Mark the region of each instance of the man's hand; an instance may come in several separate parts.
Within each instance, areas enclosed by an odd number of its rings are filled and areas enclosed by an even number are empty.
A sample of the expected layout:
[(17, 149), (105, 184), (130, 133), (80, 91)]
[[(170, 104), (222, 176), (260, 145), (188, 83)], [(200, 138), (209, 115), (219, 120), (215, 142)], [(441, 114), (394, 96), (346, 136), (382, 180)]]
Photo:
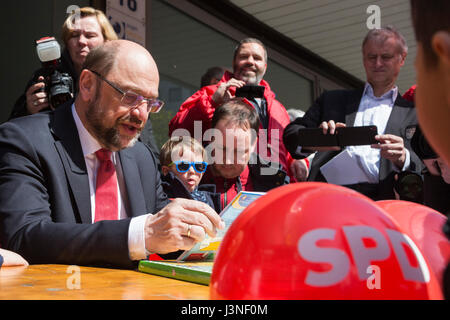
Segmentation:
[(192, 248), (196, 242), (202, 241), (208, 233), (213, 238), (216, 234), (216, 228), (222, 229), (226, 226), (218, 214), (209, 206), (204, 203), (198, 201), (185, 199), (175, 199), (155, 215), (149, 215), (146, 221), (145, 230), (145, 246), (148, 251), (163, 254), (179, 250), (188, 250)]
[(215, 93), (211, 97), (214, 102), (218, 105), (220, 105), (226, 102), (232, 98), (232, 96), (229, 90), (230, 87), (234, 87), (239, 88), (245, 85), (246, 84), (244, 81), (235, 79), (236, 78), (232, 78), (228, 81), (220, 84), (217, 89)]
[(3, 258), (3, 267), (12, 266), (26, 266), (30, 265), (28, 263), (23, 257), (16, 253), (8, 250), (2, 249), (0, 249), (0, 254)]
[(305, 160), (303, 159), (299, 159), (293, 161), (290, 167), (291, 172), (292, 172), (294, 177), (298, 182), (302, 181), (306, 181), (307, 178), (309, 173), (309, 170)]
[(45, 87), (44, 79), (41, 75), (38, 79), (38, 82), (29, 87), (26, 92), (26, 105), (27, 109), (30, 114), (34, 114), (49, 106), (48, 98), (45, 91), (40, 91), (36, 92), (36, 91)]
[[(323, 121), (319, 126), (320, 129), (321, 127), (323, 131), (323, 135), (330, 134), (334, 135), (335, 133), (336, 128), (341, 128), (346, 127), (346, 124), (344, 123), (339, 122), (335, 123), (334, 120), (327, 121), (329, 122)], [(304, 147), (305, 151), (337, 151), (341, 150), (341, 148), (337, 146), (323, 147), (317, 147), (311, 146), (313, 147)]]
[(389, 134), (382, 135), (378, 135), (374, 138), (380, 142), (380, 144), (371, 145), (372, 148), (376, 148), (381, 150), (380, 156), (393, 162), (397, 167), (397, 168), (402, 169), (405, 163), (406, 159), (406, 153), (403, 140), (401, 137), (395, 135)]
[(323, 132), (323, 134), (335, 134), (336, 127), (337, 128), (346, 127), (346, 125), (345, 123), (337, 122), (335, 124), (334, 120), (327, 121), (329, 122), (323, 121), (319, 126), (319, 128), (322, 128)]

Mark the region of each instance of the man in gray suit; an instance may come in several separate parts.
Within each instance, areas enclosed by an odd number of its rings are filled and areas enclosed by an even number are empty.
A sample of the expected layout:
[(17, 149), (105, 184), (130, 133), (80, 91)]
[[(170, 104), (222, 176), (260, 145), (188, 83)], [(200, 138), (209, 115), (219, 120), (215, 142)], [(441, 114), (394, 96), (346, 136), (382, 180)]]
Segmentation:
[[(324, 92), (302, 118), (298, 118), (285, 128), (283, 140), (293, 158), (303, 158), (318, 150), (310, 169), (309, 181), (325, 181), (354, 189), (376, 200), (395, 198), (393, 187), (396, 173), (407, 170), (420, 174), (423, 166), (420, 160), (412, 150), (410, 144), (417, 122), (414, 105), (402, 98), (395, 83), (401, 68), (404, 64), (407, 53), (407, 47), (403, 36), (392, 27), (370, 30), (362, 43), (363, 64), (366, 72), (367, 80), (364, 88), (359, 90), (339, 90)], [(322, 128), (324, 134), (335, 134), (336, 127), (377, 125), (378, 134), (375, 139), (380, 143), (371, 145), (346, 147), (343, 151), (338, 147), (302, 147), (298, 142), (304, 128)]]
[(208, 234), (214, 237), (216, 228), (223, 228), (223, 223), (213, 209), (198, 201), (183, 199), (174, 199), (170, 204), (162, 189), (155, 158), (149, 148), (137, 140), (150, 112), (154, 112), (163, 106), (158, 99), (159, 74), (154, 60), (146, 49), (135, 43), (124, 40), (114, 40), (92, 50), (86, 58), (79, 80), (79, 92), (75, 101), (61, 106), (55, 110), (15, 119), (0, 126), (0, 243), (4, 248), (17, 252), (32, 264), (45, 263), (111, 266), (125, 268), (136, 268), (137, 261), (155, 253), (164, 253), (189, 249)]

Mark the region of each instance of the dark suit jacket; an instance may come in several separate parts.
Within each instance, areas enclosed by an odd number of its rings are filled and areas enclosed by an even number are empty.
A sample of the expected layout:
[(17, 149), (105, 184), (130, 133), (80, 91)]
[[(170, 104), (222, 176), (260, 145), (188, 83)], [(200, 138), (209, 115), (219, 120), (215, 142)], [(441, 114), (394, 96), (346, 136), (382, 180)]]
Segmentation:
[[(39, 113), (35, 115), (15, 119), (0, 126), (0, 242), (2, 246), (18, 253), (31, 263), (48, 263), (109, 266), (130, 268), (136, 265), (129, 259), (128, 246), (128, 229), (131, 218), (115, 221), (103, 221), (92, 225), (88, 176), (76, 126), (71, 111), (71, 104), (67, 103), (52, 112)], [(157, 171), (155, 158), (146, 146), (139, 142), (135, 146), (120, 151), (119, 155), (127, 190), (128, 200), (125, 204), (129, 216), (133, 217), (148, 213), (155, 213), (167, 204), (167, 198), (162, 189), (159, 172)]]
[[(363, 89), (357, 90), (339, 90), (324, 92), (310, 108), (302, 118), (298, 118), (288, 125), (285, 129), (283, 136), (284, 142), (292, 157), (298, 159), (304, 157), (297, 153), (299, 129), (304, 128), (317, 128), (324, 121), (334, 120), (336, 122), (342, 122), (349, 126), (353, 126), (360, 102), (362, 97)], [(411, 141), (412, 135), (408, 133), (410, 128), (413, 130), (417, 124), (416, 112), (413, 103), (407, 101), (398, 95), (387, 124), (385, 134), (393, 134), (403, 138), (405, 147), (410, 151), (410, 171), (420, 174), (423, 167), (423, 164), (411, 148)], [(381, 157), (380, 163), (379, 182), (379, 197), (383, 199), (395, 199), (393, 189), (395, 171), (393, 162)], [(326, 181), (320, 171), (320, 167), (337, 155), (339, 151), (317, 152), (310, 167), (309, 181)]]

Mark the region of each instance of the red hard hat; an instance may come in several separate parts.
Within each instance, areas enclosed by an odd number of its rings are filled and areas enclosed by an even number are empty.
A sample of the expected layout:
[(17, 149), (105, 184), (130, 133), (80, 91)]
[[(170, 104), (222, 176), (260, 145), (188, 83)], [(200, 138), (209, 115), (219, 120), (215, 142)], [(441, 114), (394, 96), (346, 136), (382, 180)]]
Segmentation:
[(444, 215), (433, 209), (423, 205), (411, 202), (396, 200), (377, 201), (378, 206), (385, 210), (408, 236), (413, 240), (426, 258), (438, 281), (442, 288), (443, 273), (450, 259), (450, 242), (443, 232), (443, 227), (447, 219)]
[(288, 185), (274, 189), (248, 206), (233, 223), (223, 239), (215, 260), (210, 285), (210, 295), (212, 299), (442, 299), (442, 294), (434, 274), (418, 248), (390, 217), (370, 199), (352, 190), (334, 185), (315, 182), (307, 182)]

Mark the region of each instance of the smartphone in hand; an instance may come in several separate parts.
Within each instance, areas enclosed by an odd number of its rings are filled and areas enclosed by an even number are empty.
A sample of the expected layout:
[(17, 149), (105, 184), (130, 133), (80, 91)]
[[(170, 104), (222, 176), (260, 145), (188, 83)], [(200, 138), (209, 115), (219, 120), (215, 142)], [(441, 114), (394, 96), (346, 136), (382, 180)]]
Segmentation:
[(370, 145), (380, 143), (374, 138), (377, 134), (377, 127), (374, 125), (370, 126), (346, 127), (336, 129), (337, 133), (339, 146), (342, 147), (360, 145)]
[(323, 128), (304, 128), (299, 130), (298, 135), (298, 145), (304, 147), (343, 147), (355, 145), (367, 145), (376, 144), (379, 142), (374, 138), (377, 134), (377, 126), (361, 126), (359, 127), (348, 127), (336, 128), (335, 134), (323, 134)]
[(264, 96), (265, 87), (264, 86), (254, 85), (246, 85), (244, 86), (236, 89), (235, 97), (242, 97), (251, 99), (252, 98), (263, 98)]

